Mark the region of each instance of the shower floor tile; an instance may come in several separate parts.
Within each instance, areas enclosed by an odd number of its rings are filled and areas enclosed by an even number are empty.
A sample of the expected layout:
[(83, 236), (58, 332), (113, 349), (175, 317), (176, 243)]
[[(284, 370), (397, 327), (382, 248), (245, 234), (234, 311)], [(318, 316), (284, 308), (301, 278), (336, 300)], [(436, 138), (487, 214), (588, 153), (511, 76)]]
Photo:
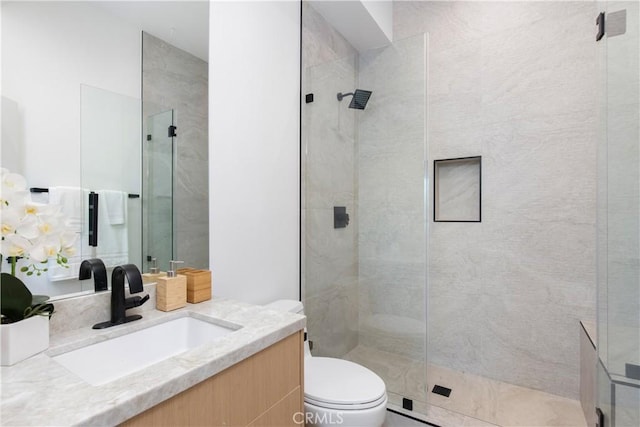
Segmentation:
[[(396, 410), (444, 427), (467, 426), (512, 426), (587, 427), (579, 401), (466, 373), (445, 368), (399, 356), (394, 354), (362, 346), (358, 346), (343, 357), (366, 366), (378, 373), (384, 380), (388, 388), (391, 407)], [(429, 392), (435, 384), (453, 389), (449, 398)], [(409, 412), (402, 410), (402, 396), (395, 392), (402, 391), (403, 395), (414, 400), (414, 410)], [(423, 388), (425, 373), (427, 378), (427, 387)]]

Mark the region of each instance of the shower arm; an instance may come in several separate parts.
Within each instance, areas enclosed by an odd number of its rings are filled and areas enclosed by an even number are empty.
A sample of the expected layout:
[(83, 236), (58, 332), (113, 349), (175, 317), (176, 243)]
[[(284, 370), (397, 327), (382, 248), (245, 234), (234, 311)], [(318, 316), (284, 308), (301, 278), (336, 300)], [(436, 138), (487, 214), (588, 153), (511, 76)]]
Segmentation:
[(341, 92), (337, 94), (337, 97), (338, 101), (342, 101), (343, 98), (347, 96), (352, 96), (355, 94), (352, 92), (343, 94)]

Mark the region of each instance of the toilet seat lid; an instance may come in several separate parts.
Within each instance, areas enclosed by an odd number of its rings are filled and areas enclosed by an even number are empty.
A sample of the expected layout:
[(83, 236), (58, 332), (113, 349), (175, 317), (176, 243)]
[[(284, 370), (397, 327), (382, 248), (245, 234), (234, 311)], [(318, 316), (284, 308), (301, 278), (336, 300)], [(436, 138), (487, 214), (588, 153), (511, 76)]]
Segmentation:
[(362, 366), (352, 362), (340, 359), (321, 357), (307, 357), (305, 361), (305, 398), (316, 404), (328, 404), (334, 407), (336, 405), (354, 409), (378, 405), (386, 395), (386, 387), (382, 379), (372, 371)]

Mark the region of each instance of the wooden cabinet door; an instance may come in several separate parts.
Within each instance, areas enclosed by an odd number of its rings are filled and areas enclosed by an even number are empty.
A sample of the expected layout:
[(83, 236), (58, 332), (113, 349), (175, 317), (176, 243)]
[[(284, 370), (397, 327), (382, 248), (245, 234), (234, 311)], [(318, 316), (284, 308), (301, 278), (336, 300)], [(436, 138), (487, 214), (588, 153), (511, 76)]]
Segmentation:
[(122, 425), (129, 427), (150, 426), (295, 426), (294, 413), (303, 411), (303, 364), (302, 331), (299, 331), (260, 352), (129, 420)]

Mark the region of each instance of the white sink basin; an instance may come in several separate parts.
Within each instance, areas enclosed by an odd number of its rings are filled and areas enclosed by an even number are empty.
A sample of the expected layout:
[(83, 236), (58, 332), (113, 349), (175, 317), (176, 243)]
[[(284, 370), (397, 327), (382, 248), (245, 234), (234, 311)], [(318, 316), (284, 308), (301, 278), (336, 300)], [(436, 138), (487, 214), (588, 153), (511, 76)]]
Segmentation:
[(235, 328), (222, 326), (190, 317), (183, 317), (114, 338), (61, 354), (52, 358), (93, 386), (101, 385), (130, 374), (166, 359), (202, 345), (213, 342), (237, 330), (239, 326)]

